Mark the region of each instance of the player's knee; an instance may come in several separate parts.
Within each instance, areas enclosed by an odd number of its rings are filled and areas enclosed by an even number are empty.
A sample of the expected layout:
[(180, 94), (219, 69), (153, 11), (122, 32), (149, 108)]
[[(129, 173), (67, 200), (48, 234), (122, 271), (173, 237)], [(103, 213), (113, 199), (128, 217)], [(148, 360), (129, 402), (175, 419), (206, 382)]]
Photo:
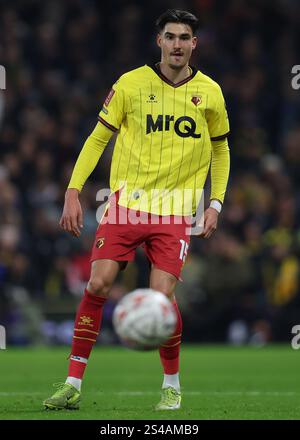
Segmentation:
[(91, 277), (88, 283), (87, 288), (89, 292), (99, 296), (106, 297), (108, 298), (111, 287), (111, 282), (109, 282), (102, 277), (98, 276), (96, 277)]
[(165, 294), (169, 299), (169, 300), (173, 302), (175, 299), (175, 297), (174, 290), (170, 291), (165, 292)]
[(172, 287), (167, 285), (158, 283), (159, 284), (155, 284), (151, 285), (151, 288), (160, 292), (164, 294), (172, 301), (174, 301), (175, 298), (173, 285)]

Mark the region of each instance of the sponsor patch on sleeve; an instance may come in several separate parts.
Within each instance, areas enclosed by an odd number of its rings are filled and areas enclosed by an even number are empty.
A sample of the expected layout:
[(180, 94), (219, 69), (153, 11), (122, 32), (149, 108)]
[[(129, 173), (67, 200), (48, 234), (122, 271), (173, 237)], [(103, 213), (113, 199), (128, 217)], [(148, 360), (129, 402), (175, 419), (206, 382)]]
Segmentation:
[(108, 110), (104, 107), (102, 107), (101, 111), (107, 115), (108, 114)]
[(107, 107), (109, 104), (115, 92), (115, 90), (113, 89), (111, 89), (106, 98), (104, 102), (104, 105)]

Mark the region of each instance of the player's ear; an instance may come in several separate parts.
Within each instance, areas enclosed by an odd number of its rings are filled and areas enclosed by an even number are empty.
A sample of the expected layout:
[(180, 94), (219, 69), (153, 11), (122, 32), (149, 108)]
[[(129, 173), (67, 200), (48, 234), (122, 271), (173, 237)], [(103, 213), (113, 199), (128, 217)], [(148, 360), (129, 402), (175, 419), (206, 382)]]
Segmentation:
[(196, 48), (198, 41), (197, 37), (195, 36), (193, 37), (192, 38), (192, 50), (194, 50)]
[(162, 38), (160, 33), (158, 33), (157, 36), (156, 41), (158, 46), (161, 47), (161, 40)]

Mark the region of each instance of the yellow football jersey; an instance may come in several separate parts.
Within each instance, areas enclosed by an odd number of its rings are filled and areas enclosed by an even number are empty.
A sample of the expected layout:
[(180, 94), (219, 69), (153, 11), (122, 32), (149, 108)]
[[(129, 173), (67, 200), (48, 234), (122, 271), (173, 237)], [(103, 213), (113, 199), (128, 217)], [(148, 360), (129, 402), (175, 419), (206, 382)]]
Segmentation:
[(157, 66), (146, 65), (123, 74), (110, 91), (99, 114), (99, 121), (114, 131), (119, 130), (112, 159), (110, 185), (112, 192), (122, 189), (119, 204), (126, 207), (162, 215), (188, 215), (195, 211), (200, 199), (210, 166), (212, 150), (211, 141), (221, 139), (229, 134), (229, 123), (224, 99), (219, 84), (193, 67), (190, 76), (179, 83), (174, 84), (163, 75)]

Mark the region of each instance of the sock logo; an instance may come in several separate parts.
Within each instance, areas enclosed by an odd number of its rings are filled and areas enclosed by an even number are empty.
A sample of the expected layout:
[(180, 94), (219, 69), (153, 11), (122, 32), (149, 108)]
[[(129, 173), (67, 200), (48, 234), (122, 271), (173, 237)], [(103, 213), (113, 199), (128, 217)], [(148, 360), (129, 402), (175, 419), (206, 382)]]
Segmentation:
[(80, 316), (80, 322), (79, 320), (78, 325), (86, 325), (90, 327), (94, 327), (94, 325), (92, 324), (94, 320), (91, 318), (87, 316), (83, 315), (84, 316)]
[(87, 364), (87, 359), (79, 356), (72, 355), (71, 354), (70, 359), (73, 360)]
[(104, 242), (105, 238), (99, 238), (96, 243), (96, 247), (99, 248), (101, 248), (104, 244)]

